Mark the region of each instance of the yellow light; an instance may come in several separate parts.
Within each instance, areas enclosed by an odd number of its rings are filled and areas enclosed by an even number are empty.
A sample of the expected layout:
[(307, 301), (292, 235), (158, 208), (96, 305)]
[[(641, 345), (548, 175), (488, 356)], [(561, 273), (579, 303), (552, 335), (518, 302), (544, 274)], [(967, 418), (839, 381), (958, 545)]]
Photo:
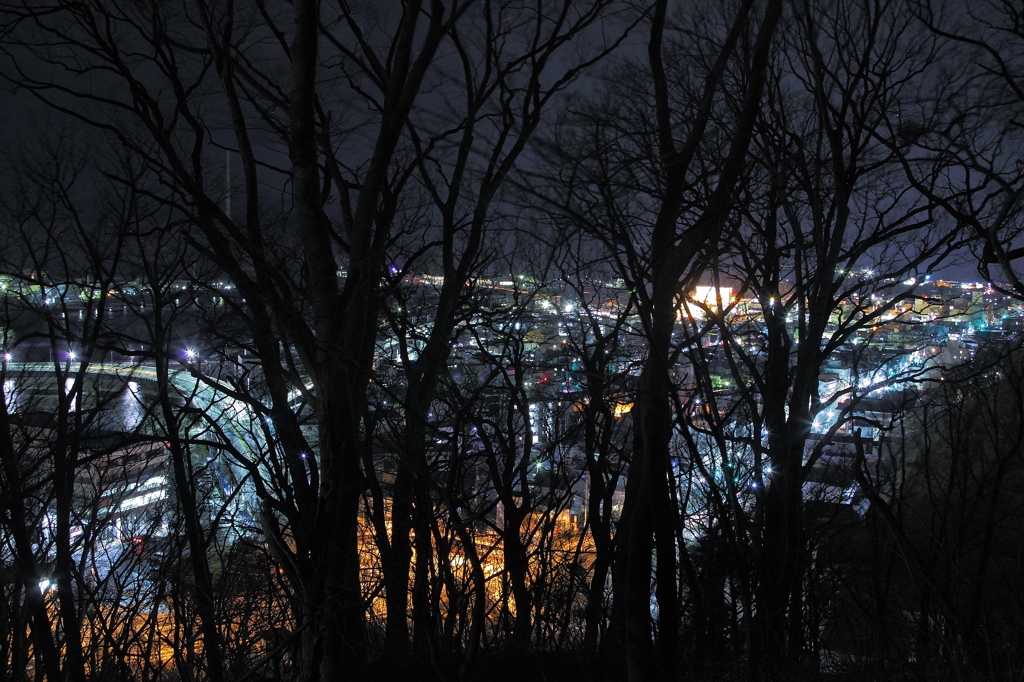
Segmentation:
[(710, 307), (718, 305), (718, 299), (721, 298), (722, 306), (727, 306), (731, 304), (733, 300), (733, 291), (732, 287), (697, 286), (691, 296), (692, 300)]

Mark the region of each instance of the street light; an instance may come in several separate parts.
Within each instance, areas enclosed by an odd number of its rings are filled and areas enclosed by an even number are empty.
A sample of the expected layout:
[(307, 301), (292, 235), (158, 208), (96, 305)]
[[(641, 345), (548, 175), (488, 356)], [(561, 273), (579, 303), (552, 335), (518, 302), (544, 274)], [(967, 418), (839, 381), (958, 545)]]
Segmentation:
[(187, 360), (191, 362), (195, 360), (197, 356), (196, 351), (192, 348), (187, 348), (185, 352)]

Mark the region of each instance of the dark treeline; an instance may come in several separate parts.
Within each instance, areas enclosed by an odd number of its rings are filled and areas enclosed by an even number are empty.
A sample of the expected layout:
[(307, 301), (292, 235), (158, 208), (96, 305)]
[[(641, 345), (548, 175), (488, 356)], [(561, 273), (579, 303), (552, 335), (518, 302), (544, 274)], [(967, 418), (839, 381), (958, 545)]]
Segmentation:
[[(0, 78), (28, 119), (4, 153), (0, 249), (2, 379), (0, 434), (0, 654), (5, 680), (127, 680), (559, 679), (646, 680), (934, 679), (1019, 680), (1024, 673), (1021, 535), (1024, 530), (1024, 365), (1011, 312), (1024, 295), (1021, 278), (1024, 23), (1013, 2), (947, 7), (924, 0), (536, 1), (279, 2), (10, 0), (0, 10)], [(979, 272), (985, 284), (965, 293), (935, 284), (943, 271)]]

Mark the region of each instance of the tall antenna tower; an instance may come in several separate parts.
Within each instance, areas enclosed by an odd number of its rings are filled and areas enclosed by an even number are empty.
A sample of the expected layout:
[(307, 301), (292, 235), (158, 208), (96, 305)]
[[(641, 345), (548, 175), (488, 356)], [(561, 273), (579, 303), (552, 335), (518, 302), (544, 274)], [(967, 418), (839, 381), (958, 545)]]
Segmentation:
[(230, 150), (226, 150), (225, 153), (226, 157), (225, 176), (225, 213), (228, 219), (231, 220), (231, 167), (230, 160), (231, 154)]

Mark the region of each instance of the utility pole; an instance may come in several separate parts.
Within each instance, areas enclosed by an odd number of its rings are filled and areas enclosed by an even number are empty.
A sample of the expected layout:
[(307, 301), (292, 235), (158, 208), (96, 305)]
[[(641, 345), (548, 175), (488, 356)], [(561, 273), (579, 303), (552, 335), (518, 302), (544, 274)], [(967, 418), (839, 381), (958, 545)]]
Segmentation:
[(225, 214), (230, 221), (231, 215), (231, 179), (230, 150), (225, 150), (226, 165), (225, 168)]

